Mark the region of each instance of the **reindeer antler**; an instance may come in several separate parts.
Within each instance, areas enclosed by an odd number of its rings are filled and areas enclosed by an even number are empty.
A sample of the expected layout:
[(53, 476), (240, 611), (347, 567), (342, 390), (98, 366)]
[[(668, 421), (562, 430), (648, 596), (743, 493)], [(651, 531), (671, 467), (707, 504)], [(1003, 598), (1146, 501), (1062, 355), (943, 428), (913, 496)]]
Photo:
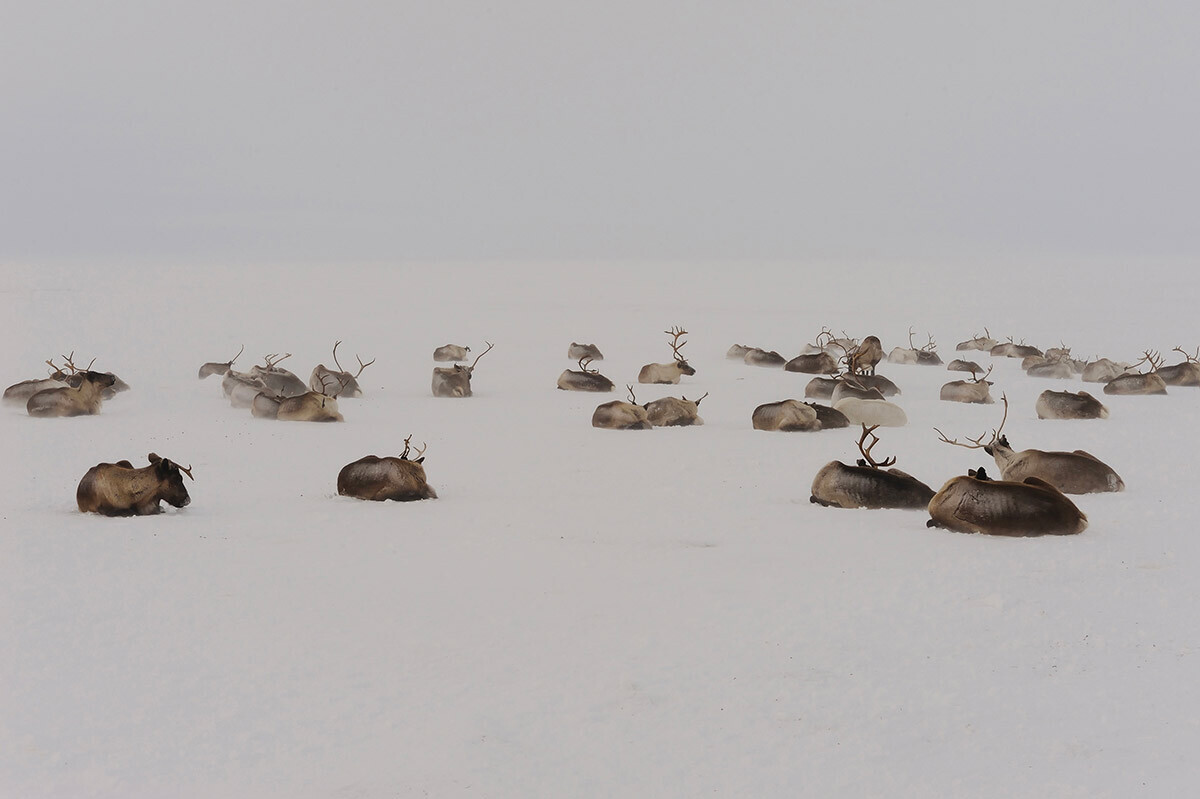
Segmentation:
[(992, 431), (992, 438), (986, 444), (981, 441), (987, 434), (986, 432), (975, 438), (967, 439), (972, 443), (968, 444), (959, 442), (957, 439), (950, 439), (939, 429), (935, 427), (934, 429), (939, 435), (942, 442), (971, 449), (977, 449), (986, 447), (999, 440), (1007, 418), (1008, 408), (1009, 408), (1006, 394), (1002, 394), (1002, 402), (1004, 406), (1004, 412), (1000, 426)]
[(1134, 364), (1136, 366), (1145, 362), (1149, 367), (1149, 371), (1153, 372), (1161, 368), (1163, 361), (1161, 354), (1153, 350), (1147, 350), (1143, 352), (1143, 357)]
[(673, 357), (678, 361), (683, 361), (685, 360), (681, 353), (682, 348), (687, 342), (679, 342), (680, 337), (688, 333), (681, 327), (674, 327), (664, 332), (673, 338), (670, 344), (673, 351)]
[(60, 357), (64, 359), (64, 365), (69, 368), (72, 375), (82, 371), (75, 366), (73, 362), (74, 351), (72, 350), (70, 355), (60, 355)]
[(629, 396), (629, 400), (631, 404), (637, 404), (636, 398), (632, 384), (627, 384), (627, 388)]
[[(895, 457), (886, 458), (881, 462), (876, 462), (871, 455), (872, 448), (880, 441), (873, 433), (880, 425), (873, 425), (869, 427), (864, 423), (862, 426), (862, 435), (858, 442), (858, 447), (863, 456), (866, 465), (876, 469), (893, 465), (896, 461)], [(865, 444), (869, 436), (872, 440), (870, 444)]]
[[(709, 392), (707, 392), (696, 400), (695, 399), (694, 404), (698, 407), (701, 401), (709, 395)], [(685, 395), (681, 397), (684, 401), (688, 401)]]
[(1200, 363), (1200, 347), (1197, 348), (1196, 354), (1190, 354), (1178, 346), (1171, 350), (1181, 353), (1189, 363)]
[(277, 353), (273, 353), (264, 356), (264, 360), (267, 368), (270, 369), (275, 367), (281, 361), (291, 357), (292, 353), (287, 353), (280, 357), (279, 358)]
[(590, 364), (594, 359), (592, 357), (584, 356), (578, 361), (581, 371), (587, 374), (599, 374), (599, 369), (591, 370), (588, 368)]
[(470, 368), (473, 370), (478, 361), (492, 349), (494, 345), (486, 341), (485, 340), (485, 344), (487, 344), (487, 348), (481, 353), (480, 353), (472, 363)]
[(427, 443), (423, 442), (422, 446), (416, 453), (416, 458), (409, 458), (411, 434), (404, 439), (404, 449), (399, 457), (403, 460), (416, 460), (423, 456), (423, 454), (427, 447)]
[(238, 353), (231, 359), (227, 363), (228, 367), (232, 367), (232, 365), (240, 356), (244, 351), (244, 342), (240, 348)]
[[(359, 371), (352, 376), (355, 378), (359, 377), (364, 369), (374, 363), (376, 359), (374, 359), (364, 364), (359, 356), (356, 353), (356, 358), (359, 364)], [(341, 367), (336, 354), (337, 347), (343, 342), (339, 340), (337, 340), (333, 348), (333, 358), (339, 372), (349, 373)]]
[(971, 380), (976, 384), (985, 382), (990, 375), (994, 367), (994, 364), (989, 366), (985, 373), (980, 377), (976, 377), (976, 368), (971, 368)]
[(194, 477), (192, 474), (192, 466), (190, 465), (186, 468), (183, 467), (176, 464), (180, 472), (185, 474), (194, 481)]

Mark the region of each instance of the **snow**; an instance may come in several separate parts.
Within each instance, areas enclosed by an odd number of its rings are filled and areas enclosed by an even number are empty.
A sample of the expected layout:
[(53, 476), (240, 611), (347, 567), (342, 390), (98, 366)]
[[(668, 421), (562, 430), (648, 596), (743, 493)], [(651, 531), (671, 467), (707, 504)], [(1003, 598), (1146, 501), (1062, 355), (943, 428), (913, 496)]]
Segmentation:
[[(1000, 539), (927, 529), (923, 512), (832, 510), (808, 503), (810, 479), (826, 461), (856, 457), (855, 430), (786, 434), (751, 430), (754, 406), (802, 394), (809, 377), (725, 360), (733, 342), (795, 354), (823, 327), (882, 338), (885, 351), (931, 332), (948, 362), (956, 342), (980, 333), (1132, 361), (1146, 348), (1195, 347), (1196, 274), (1176, 264), (576, 264), (242, 265), (7, 265), (1, 274), (5, 384), (42, 374), (44, 359), (72, 351), (132, 385), (94, 417), (36, 420), (10, 405), (0, 410), (6, 461), (0, 495), (0, 795), (93, 797), (694, 796), (1071, 796), (1186, 795), (1194, 782), (1200, 711), (1196, 674), (1197, 507), (1191, 496), (1199, 391), (1172, 387), (1167, 397), (1106, 397), (1107, 421), (1039, 422), (1032, 408), (1041, 390), (1100, 386), (1025, 377), (1016, 361), (997, 360), (992, 378), (1012, 403), (1005, 433), (1017, 448), (1086, 449), (1112, 465), (1129, 486), (1123, 494), (1076, 497), (1091, 526), (1077, 538)], [(345, 424), (265, 422), (227, 406), (216, 378), (195, 379), (201, 363), (230, 358), (244, 342), (243, 370), (267, 352), (294, 352), (284, 364), (305, 378), (339, 338), (341, 361), (379, 359), (361, 375), (365, 398), (340, 402)], [(938, 387), (961, 376), (936, 367), (884, 365), (879, 370), (900, 385), (908, 426), (882, 431), (875, 452), (935, 487), (989, 458), (937, 442), (934, 425), (952, 436), (976, 435), (998, 425), (1002, 407), (939, 402)], [(192, 505), (154, 517), (110, 519), (77, 512), (73, 489), (90, 465), (153, 452), (193, 467)], [(624, 392), (642, 364), (668, 360), (667, 328), (689, 329), (685, 353), (699, 372), (676, 386), (635, 386), (638, 400), (705, 393), (703, 427), (624, 432), (591, 429), (591, 410)], [(370, 504), (335, 495), (337, 470), (365, 454), (397, 454), (406, 436), (428, 444), (425, 466), (438, 501)], [(497, 345), (477, 366), (472, 399), (431, 397), (432, 349), (450, 342), (480, 348)], [(597, 343), (619, 391), (606, 396), (555, 390), (570, 341)]]

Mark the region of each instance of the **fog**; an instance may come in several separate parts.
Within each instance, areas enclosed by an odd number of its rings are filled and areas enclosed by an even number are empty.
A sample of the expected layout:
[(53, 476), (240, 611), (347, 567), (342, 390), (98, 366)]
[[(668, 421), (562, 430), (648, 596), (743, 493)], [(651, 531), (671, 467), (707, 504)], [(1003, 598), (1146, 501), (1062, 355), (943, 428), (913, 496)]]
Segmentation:
[(0, 31), (0, 95), (8, 123), (0, 127), (0, 259), (38, 262), (56, 259), (303, 260), (644, 258), (677, 260), (843, 257), (1193, 256), (1200, 250), (1200, 232), (1191, 221), (1197, 168), (1200, 13), (1191, 4), (1010, 3), (984, 8), (937, 2), (880, 5), (832, 3), (648, 4), (618, 0), (602, 3), (172, 3), (123, 1), (110, 3), (19, 4), (7, 10)]

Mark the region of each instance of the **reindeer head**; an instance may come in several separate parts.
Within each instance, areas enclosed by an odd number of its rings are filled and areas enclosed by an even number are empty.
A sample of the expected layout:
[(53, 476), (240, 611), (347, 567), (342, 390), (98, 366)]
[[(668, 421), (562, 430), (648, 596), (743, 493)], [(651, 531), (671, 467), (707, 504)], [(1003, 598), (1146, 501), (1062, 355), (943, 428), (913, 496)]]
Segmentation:
[(696, 373), (694, 368), (690, 366), (681, 353), (681, 349), (688, 342), (678, 340), (688, 332), (681, 327), (673, 327), (665, 332), (671, 338), (670, 345), (673, 352), (673, 357), (676, 362), (681, 373), (688, 375), (693, 375)]

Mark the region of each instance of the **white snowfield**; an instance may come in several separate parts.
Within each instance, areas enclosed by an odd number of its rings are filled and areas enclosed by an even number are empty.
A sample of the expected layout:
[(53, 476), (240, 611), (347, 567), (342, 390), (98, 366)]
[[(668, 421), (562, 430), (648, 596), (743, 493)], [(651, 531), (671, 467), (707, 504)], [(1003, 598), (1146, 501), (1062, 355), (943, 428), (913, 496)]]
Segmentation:
[[(1099, 384), (1027, 378), (1016, 361), (974, 353), (1012, 405), (1005, 432), (1015, 448), (1086, 449), (1115, 468), (1129, 486), (1124, 493), (1073, 497), (1091, 523), (1081, 536), (1005, 539), (929, 530), (924, 512), (834, 510), (809, 503), (811, 477), (830, 459), (854, 460), (858, 429), (776, 434), (750, 429), (757, 404), (802, 396), (809, 376), (725, 360), (734, 342), (795, 356), (822, 328), (880, 337), (885, 350), (933, 335), (947, 363), (957, 342), (982, 333), (1132, 362), (1146, 349), (1196, 348), (1197, 271), (1167, 264), (808, 264), (662, 265), (151, 266), (4, 267), (0, 274), (3, 384), (44, 374), (43, 360), (71, 352), (132, 385), (93, 417), (36, 420), (17, 407), (0, 408), (0, 797), (654, 797), (1068, 797), (1187, 796), (1195, 790), (1200, 729), (1200, 522), (1195, 474), (1200, 389), (1170, 388), (1167, 397), (1103, 397)], [(359, 378), (365, 397), (340, 401), (344, 424), (268, 422), (229, 407), (216, 378), (196, 380), (201, 363), (226, 360), (246, 344), (238, 369), (281, 351), (303, 380), (339, 338), (342, 365), (378, 358)], [(933, 426), (962, 439), (998, 426), (1003, 407), (939, 402), (939, 386), (962, 375), (937, 367), (879, 365), (899, 386), (908, 425), (880, 430), (875, 453), (934, 487), (991, 459), (938, 441)], [(150, 451), (192, 467), (191, 506), (150, 517), (113, 519), (77, 512), (74, 488), (91, 465), (127, 458), (140, 467)], [(625, 432), (592, 429), (595, 405), (622, 397), (643, 364), (670, 361), (667, 328), (687, 328), (685, 355), (698, 372), (675, 386), (635, 385), (638, 401), (705, 394), (702, 427)], [(361, 456), (399, 454), (406, 436), (427, 444), (425, 467), (437, 501), (372, 503), (336, 496), (338, 469)], [(475, 370), (471, 399), (436, 399), (430, 391), (434, 347), (450, 342), (481, 348), (496, 344)], [(555, 390), (571, 341), (597, 343), (617, 391), (609, 396)], [(1112, 410), (1106, 421), (1038, 421), (1033, 403), (1044, 389), (1088, 389)]]

